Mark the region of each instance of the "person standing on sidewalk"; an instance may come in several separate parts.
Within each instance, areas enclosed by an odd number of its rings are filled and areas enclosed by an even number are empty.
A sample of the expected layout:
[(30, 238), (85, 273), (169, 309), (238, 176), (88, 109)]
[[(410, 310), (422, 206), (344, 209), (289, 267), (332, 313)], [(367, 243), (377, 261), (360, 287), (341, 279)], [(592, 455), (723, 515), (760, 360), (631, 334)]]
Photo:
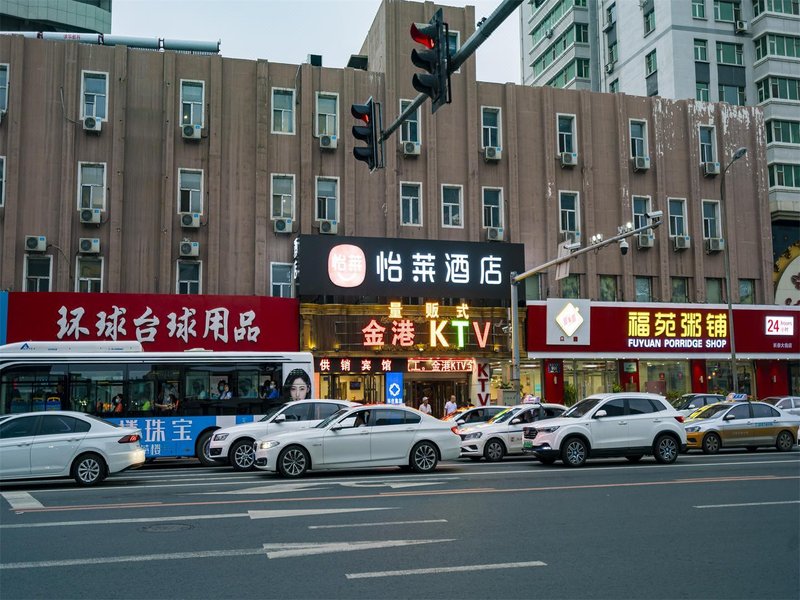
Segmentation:
[(429, 415), (432, 413), (432, 409), (427, 396), (423, 396), (419, 409), (422, 412)]

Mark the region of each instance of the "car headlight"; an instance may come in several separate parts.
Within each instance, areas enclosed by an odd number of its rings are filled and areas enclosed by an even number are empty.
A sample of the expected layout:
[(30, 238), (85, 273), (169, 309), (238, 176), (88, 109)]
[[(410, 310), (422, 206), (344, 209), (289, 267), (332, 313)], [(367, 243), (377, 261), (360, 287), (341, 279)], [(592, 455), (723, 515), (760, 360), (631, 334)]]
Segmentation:
[(483, 436), (481, 432), (475, 432), (473, 433), (469, 433), (464, 436), (464, 440), (479, 439)]
[(559, 426), (551, 426), (549, 427), (538, 427), (537, 426), (536, 431), (542, 433), (551, 433), (556, 431), (561, 427)]
[(215, 441), (223, 441), (230, 435), (227, 433), (221, 433), (213, 435), (213, 439)]
[(259, 449), (264, 450), (266, 450), (277, 446), (281, 443), (280, 442), (271, 440), (272, 441), (263, 441), (259, 443)]
[(685, 429), (687, 433), (692, 433), (699, 432), (701, 428), (700, 426), (688, 426), (690, 427), (686, 427)]

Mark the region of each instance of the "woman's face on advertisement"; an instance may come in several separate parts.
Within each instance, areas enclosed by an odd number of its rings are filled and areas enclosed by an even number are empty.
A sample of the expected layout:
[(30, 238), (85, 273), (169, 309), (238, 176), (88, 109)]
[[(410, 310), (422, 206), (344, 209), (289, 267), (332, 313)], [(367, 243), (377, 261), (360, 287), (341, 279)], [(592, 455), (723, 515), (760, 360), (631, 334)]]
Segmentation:
[(290, 386), (290, 396), (292, 400), (297, 400), (306, 399), (307, 395), (309, 391), (309, 387), (301, 377), (296, 377), (293, 381)]

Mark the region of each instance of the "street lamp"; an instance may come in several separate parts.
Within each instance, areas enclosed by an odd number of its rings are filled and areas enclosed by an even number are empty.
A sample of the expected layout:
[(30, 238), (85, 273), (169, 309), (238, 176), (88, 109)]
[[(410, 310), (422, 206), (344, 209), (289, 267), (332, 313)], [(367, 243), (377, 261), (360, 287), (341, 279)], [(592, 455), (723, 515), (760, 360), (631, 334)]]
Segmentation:
[(724, 231), (724, 260), (726, 287), (727, 315), (730, 345), (732, 380), (732, 393), (738, 393), (738, 377), (736, 365), (736, 358), (733, 313), (731, 294), (731, 282), (730, 253), (729, 246), (730, 242), (726, 214), (727, 209), (725, 197), (725, 179), (726, 173), (733, 163), (744, 156), (747, 152), (747, 147), (740, 147), (734, 153), (730, 160), (721, 172), (720, 180), (721, 218)]

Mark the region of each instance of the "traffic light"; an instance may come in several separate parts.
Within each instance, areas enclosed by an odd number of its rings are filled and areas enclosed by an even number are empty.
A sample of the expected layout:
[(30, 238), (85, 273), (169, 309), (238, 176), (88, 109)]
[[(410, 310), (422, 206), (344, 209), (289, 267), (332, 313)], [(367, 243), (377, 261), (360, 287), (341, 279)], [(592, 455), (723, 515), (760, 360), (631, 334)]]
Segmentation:
[(417, 73), (413, 75), (412, 84), (416, 90), (429, 96), (432, 102), (432, 112), (436, 111), (442, 105), (450, 102), (449, 44), (448, 45), (449, 31), (448, 24), (443, 21), (442, 9), (440, 7), (427, 24), (412, 23), (410, 30), (411, 36), (415, 41), (427, 48), (423, 50), (413, 49), (411, 55), (412, 64), (423, 69), (428, 73)]
[(363, 125), (356, 125), (352, 127), (353, 136), (358, 140), (366, 142), (366, 146), (362, 146), (354, 147), (353, 152), (356, 159), (367, 163), (371, 171), (379, 166), (379, 136), (380, 132), (377, 105), (371, 96), (365, 104), (353, 104), (351, 107), (351, 113), (357, 119), (363, 122)]

